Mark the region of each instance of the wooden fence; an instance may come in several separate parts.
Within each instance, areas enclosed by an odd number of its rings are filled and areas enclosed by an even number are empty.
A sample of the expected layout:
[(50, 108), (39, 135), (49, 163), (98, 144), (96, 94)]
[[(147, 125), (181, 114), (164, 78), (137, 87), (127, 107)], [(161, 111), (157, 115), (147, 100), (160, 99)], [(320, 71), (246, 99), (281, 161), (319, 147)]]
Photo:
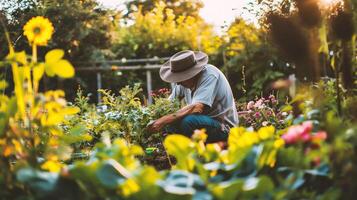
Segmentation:
[[(102, 72), (107, 71), (115, 71), (146, 70), (146, 80), (147, 90), (148, 104), (152, 104), (152, 99), (151, 95), (152, 89), (152, 70), (159, 69), (162, 63), (170, 58), (148, 58), (146, 59), (131, 59), (125, 60), (127, 59), (115, 60), (98, 61), (90, 62), (73, 62), (76, 67), (76, 71), (88, 71), (96, 73), (97, 89), (102, 89)], [(97, 97), (99, 103), (101, 100), (101, 94), (97, 91)]]

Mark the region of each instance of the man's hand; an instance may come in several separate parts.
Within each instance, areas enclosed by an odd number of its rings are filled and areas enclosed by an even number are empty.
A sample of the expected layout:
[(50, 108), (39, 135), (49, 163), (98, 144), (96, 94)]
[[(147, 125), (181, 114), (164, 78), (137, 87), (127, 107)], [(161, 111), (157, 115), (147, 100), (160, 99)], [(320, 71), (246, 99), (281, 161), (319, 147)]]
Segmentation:
[(151, 132), (159, 132), (165, 125), (164, 121), (161, 118), (155, 121), (151, 124), (148, 126), (148, 130)]
[(204, 106), (205, 108), (204, 104), (200, 103), (195, 103), (197, 104), (194, 104), (192, 109), (191, 114), (195, 113), (199, 113), (200, 114), (204, 112)]
[(182, 108), (178, 111), (176, 113), (170, 114), (169, 114), (158, 119), (154, 122), (153, 123), (148, 125), (148, 131), (155, 132), (157, 132), (164, 128), (164, 126), (173, 122), (186, 116), (190, 114), (198, 114), (203, 112), (204, 110), (204, 104), (200, 103), (196, 103), (196, 104), (189, 105)]

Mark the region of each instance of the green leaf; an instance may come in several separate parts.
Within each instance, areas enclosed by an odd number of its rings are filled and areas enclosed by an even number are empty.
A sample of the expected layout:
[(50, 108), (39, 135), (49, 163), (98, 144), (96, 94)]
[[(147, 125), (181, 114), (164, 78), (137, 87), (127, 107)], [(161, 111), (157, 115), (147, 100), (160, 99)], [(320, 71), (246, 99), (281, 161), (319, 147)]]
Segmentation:
[(290, 105), (286, 105), (281, 108), (281, 112), (288, 112), (292, 110), (294, 108)]
[(3, 114), (0, 118), (0, 136), (6, 131), (5, 128), (6, 127), (7, 127), (8, 122), (9, 118), (15, 115), (17, 111), (17, 102), (16, 97), (12, 97), (7, 103), (8, 107), (7, 108), (7, 112), (3, 113)]
[(3, 67), (4, 67), (10, 63), (6, 62), (0, 61), (0, 68)]
[(69, 135), (77, 135), (77, 136), (81, 135), (86, 132), (86, 127), (84, 125), (80, 124), (78, 125), (77, 125), (70, 129), (69, 133), (71, 134)]
[(100, 185), (100, 183), (96, 175), (96, 171), (98, 168), (98, 162), (92, 162), (88, 164), (87, 164), (83, 162), (77, 162), (72, 166), (74, 167), (69, 168), (71, 176), (72, 177), (76, 180), (80, 181), (89, 185), (94, 185), (95, 187), (99, 187)]
[(4, 80), (0, 80), (0, 90), (1, 90), (5, 89), (8, 85), (8, 83)]
[(121, 164), (116, 161), (112, 159), (111, 159), (104, 161), (104, 163), (99, 168), (96, 173), (97, 177), (102, 184), (103, 185), (109, 188), (113, 189), (117, 188), (120, 184), (124, 183), (124, 182), (126, 178), (130, 178), (130, 172), (125, 169)]
[(171, 135), (170, 135), (165, 138), (164, 145), (168, 153), (176, 157), (177, 161), (177, 167), (181, 169), (185, 169), (188, 170), (192, 168), (194, 163), (192, 163), (192, 158), (191, 160), (188, 156), (193, 152), (194, 152), (194, 145), (192, 141), (188, 138), (182, 135), (175, 134)]
[(27, 185), (39, 193), (49, 193), (55, 190), (56, 185), (59, 178), (59, 174), (58, 173), (46, 172), (39, 171), (31, 168), (24, 168), (19, 170), (16, 174), (17, 180)]
[(156, 171), (154, 167), (150, 166), (144, 166), (138, 173), (135, 177), (136, 181), (140, 186), (140, 190), (136, 193), (134, 194), (134, 198), (132, 199), (142, 199), (155, 200), (160, 198), (160, 193), (161, 187), (157, 184), (156, 184), (159, 179), (161, 178), (159, 172)]
[(176, 196), (176, 200), (178, 198), (188, 197), (186, 196), (192, 196), (192, 199), (212, 199), (211, 195), (208, 193), (204, 183), (200, 177), (198, 175), (190, 173), (185, 171), (177, 170), (171, 170), (168, 175), (166, 179), (158, 181), (158, 185), (162, 188), (163, 188), (165, 192), (172, 194)]
[(15, 115), (17, 111), (17, 101), (16, 97), (12, 97), (9, 101), (8, 103), (8, 107), (7, 112), (8, 110), (8, 116), (11, 117)]
[(85, 141), (90, 141), (92, 140), (92, 136), (86, 133), (87, 130), (85, 126), (81, 124), (78, 124), (69, 130), (69, 134), (65, 135), (61, 137), (65, 142), (70, 143), (75, 143)]
[(239, 199), (239, 196), (237, 196), (241, 193), (244, 182), (244, 180), (242, 179), (234, 179), (234, 180), (222, 182), (212, 188), (212, 191), (215, 196), (218, 200), (232, 200)]
[(244, 190), (242, 191), (247, 193), (247, 195), (263, 195), (266, 193), (272, 192), (274, 188), (274, 185), (270, 178), (266, 176), (261, 176), (259, 177), (253, 177), (246, 179), (242, 188)]

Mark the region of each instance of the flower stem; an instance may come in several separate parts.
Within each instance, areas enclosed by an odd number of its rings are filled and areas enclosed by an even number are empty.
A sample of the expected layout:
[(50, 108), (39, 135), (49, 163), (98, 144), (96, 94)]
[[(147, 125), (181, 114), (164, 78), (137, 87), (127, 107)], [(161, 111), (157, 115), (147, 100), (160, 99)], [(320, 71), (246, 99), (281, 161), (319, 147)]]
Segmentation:
[(32, 49), (32, 61), (33, 63), (37, 63), (37, 45), (35, 44), (33, 44)]

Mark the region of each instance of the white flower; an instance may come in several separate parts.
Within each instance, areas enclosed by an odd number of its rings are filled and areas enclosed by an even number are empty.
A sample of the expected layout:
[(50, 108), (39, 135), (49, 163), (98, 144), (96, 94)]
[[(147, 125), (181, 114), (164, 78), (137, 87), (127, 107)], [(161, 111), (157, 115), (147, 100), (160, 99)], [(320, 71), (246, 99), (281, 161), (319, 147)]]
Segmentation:
[(282, 112), (281, 115), (283, 116), (287, 116), (289, 114), (286, 112)]
[(263, 104), (259, 106), (258, 109), (263, 109), (267, 107), (265, 106), (267, 105)]
[(262, 122), (262, 126), (267, 126), (269, 123), (270, 122), (264, 121)]
[(263, 100), (261, 99), (259, 99), (254, 105), (255, 108), (259, 108), (263, 103)]
[(248, 102), (247, 106), (247, 110), (251, 110), (254, 106), (254, 102), (253, 101), (249, 101), (251, 102)]

